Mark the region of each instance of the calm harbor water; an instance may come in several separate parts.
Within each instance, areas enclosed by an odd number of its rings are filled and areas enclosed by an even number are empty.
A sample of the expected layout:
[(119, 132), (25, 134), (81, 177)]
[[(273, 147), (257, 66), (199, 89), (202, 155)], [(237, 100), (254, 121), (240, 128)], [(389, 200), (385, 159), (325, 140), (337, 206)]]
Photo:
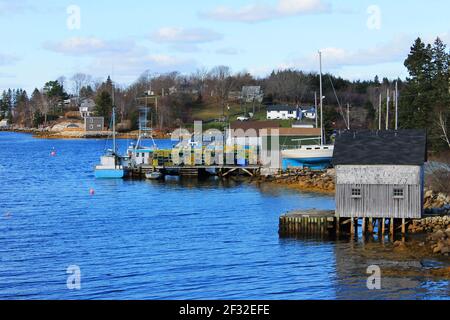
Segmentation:
[[(334, 209), (334, 198), (327, 196), (229, 181), (210, 180), (202, 182), (173, 179), (163, 182), (108, 180), (94, 180), (93, 169), (105, 147), (105, 140), (37, 140), (28, 135), (0, 132), (0, 299), (448, 299), (450, 290), (448, 281), (401, 277), (382, 280), (383, 290), (369, 291), (366, 286), (366, 268), (373, 264), (396, 266), (420, 263), (438, 267), (443, 261), (387, 261), (368, 257), (361, 253), (362, 243), (310, 241), (278, 238), (278, 218), (281, 213), (294, 209), (310, 208)], [(77, 265), (81, 270), (81, 290), (73, 291), (67, 289), (67, 267)], [(129, 141), (120, 141), (122, 151)], [(170, 141), (161, 141), (161, 145), (170, 146)], [(57, 153), (54, 158), (50, 155), (54, 147)], [(95, 195), (90, 195), (90, 189), (95, 189)]]

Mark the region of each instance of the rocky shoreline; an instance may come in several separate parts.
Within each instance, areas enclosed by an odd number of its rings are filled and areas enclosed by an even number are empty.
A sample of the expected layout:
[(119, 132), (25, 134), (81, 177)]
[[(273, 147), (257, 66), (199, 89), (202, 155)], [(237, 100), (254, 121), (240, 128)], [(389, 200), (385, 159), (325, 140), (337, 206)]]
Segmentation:
[(291, 170), (285, 173), (279, 174), (272, 176), (258, 178), (258, 182), (263, 183), (270, 183), (275, 185), (282, 186), (304, 191), (328, 193), (335, 193), (335, 176), (336, 178), (335, 170), (319, 171), (315, 171), (307, 169), (300, 169), (298, 170)]
[[(107, 131), (99, 132), (70, 131), (52, 131), (41, 129), (34, 129), (25, 128), (21, 129), (4, 129), (0, 131), (9, 132), (21, 133), (32, 134), (34, 138), (41, 139), (61, 139), (65, 140), (78, 139), (107, 139), (111, 137), (111, 132)], [(139, 137), (139, 133), (136, 130), (131, 132), (117, 133), (116, 139), (136, 139)], [(171, 135), (163, 132), (154, 131), (154, 139), (170, 139)]]

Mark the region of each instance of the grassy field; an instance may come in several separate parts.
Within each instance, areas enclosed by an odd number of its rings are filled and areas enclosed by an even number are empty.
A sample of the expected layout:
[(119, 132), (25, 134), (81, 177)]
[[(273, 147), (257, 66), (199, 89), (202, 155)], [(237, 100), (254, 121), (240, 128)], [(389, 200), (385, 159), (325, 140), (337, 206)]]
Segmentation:
[[(196, 120), (209, 121), (221, 119), (223, 116), (223, 111), (222, 106), (216, 103), (211, 103), (213, 104), (209, 104), (197, 107), (192, 107), (192, 118)], [(241, 115), (245, 115), (241, 108), (239, 104), (229, 104), (229, 109), (225, 107), (225, 116), (227, 117), (238, 114)]]
[[(225, 124), (221, 121), (223, 117), (223, 111), (221, 106), (217, 103), (210, 103), (210, 104), (194, 107), (192, 109), (192, 118), (195, 120), (200, 120), (204, 122), (204, 129), (217, 129), (222, 130), (223, 128), (228, 126), (229, 122), (236, 121), (238, 116), (245, 116), (245, 106), (241, 106), (238, 104), (229, 104), (229, 109), (225, 108), (225, 117), (229, 120)], [(258, 121), (267, 121), (267, 113), (265, 107), (256, 106), (256, 112), (251, 120)], [(297, 120), (281, 120), (279, 121), (281, 128), (291, 128), (296, 121)], [(247, 112), (252, 112), (254, 108), (250, 105), (247, 105)], [(304, 120), (305, 123), (315, 124), (316, 121)], [(192, 125), (187, 125), (188, 128), (194, 126)]]

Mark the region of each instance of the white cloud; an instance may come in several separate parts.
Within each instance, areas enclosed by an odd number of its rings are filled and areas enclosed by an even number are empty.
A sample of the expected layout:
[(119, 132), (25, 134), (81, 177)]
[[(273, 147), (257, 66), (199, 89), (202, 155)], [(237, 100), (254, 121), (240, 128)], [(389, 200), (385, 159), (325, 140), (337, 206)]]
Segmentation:
[(19, 59), (16, 55), (3, 53), (0, 53), (0, 66), (5, 66), (10, 65), (15, 63), (20, 60)]
[(217, 54), (226, 55), (237, 55), (241, 53), (241, 51), (235, 48), (228, 47), (226, 48), (221, 48), (217, 50), (216, 51)]
[[(356, 66), (370, 66), (387, 63), (396, 62), (400, 63), (407, 57), (413, 39), (407, 36), (402, 35), (394, 38), (391, 41), (369, 48), (354, 50), (350, 50), (343, 48), (330, 47), (321, 49), (323, 60), (324, 71), (339, 69), (343, 67)], [(294, 59), (285, 63), (280, 66), (281, 69), (292, 68), (296, 68), (308, 71), (317, 71), (319, 67), (318, 56), (317, 52), (302, 57)]]
[(225, 21), (234, 21), (251, 23), (286, 17), (301, 15), (326, 13), (331, 11), (331, 5), (320, 0), (278, 0), (276, 5), (256, 4), (252, 4), (237, 8), (233, 8), (225, 6), (220, 6), (210, 11), (200, 14), (203, 16), (214, 20)]
[(0, 0), (0, 15), (4, 15), (19, 14), (31, 11), (35, 11), (37, 9), (27, 0), (14, 0), (16, 1), (8, 0)]
[(69, 56), (80, 57), (87, 59), (83, 62), (84, 70), (75, 70), (74, 72), (83, 72), (91, 74), (95, 76), (104, 77), (109, 74), (115, 77), (116, 80), (123, 83), (130, 83), (136, 79), (140, 74), (146, 70), (162, 73), (177, 70), (181, 72), (194, 70), (196, 66), (196, 62), (191, 59), (183, 59), (173, 55), (163, 54), (152, 50), (145, 46), (137, 44), (134, 40), (127, 39), (105, 40), (94, 37), (83, 38), (77, 37), (76, 37), (57, 42), (45, 43), (44, 48), (51, 51)]
[(129, 50), (130, 47), (134, 47), (135, 45), (134, 41), (127, 40), (113, 41), (106, 41), (98, 38), (92, 37), (72, 37), (59, 42), (48, 42), (44, 44), (44, 48), (48, 50), (69, 55), (87, 55), (103, 53), (114, 52), (121, 52)]
[(220, 34), (207, 28), (192, 28), (188, 29), (172, 27), (164, 27), (156, 31), (151, 35), (151, 39), (156, 42), (163, 43), (185, 43), (194, 44), (205, 43), (220, 40), (224, 37)]

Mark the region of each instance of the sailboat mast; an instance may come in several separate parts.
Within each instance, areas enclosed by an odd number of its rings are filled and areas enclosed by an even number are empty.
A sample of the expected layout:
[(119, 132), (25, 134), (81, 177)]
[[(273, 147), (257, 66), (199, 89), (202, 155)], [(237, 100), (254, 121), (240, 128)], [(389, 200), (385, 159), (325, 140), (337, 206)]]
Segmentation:
[(319, 76), (320, 82), (320, 102), (321, 124), (321, 145), (324, 145), (324, 139), (323, 120), (323, 92), (322, 73), (322, 53), (323, 52), (319, 51), (320, 70), (320, 78)]
[(317, 96), (317, 92), (314, 92), (315, 102), (315, 112), (316, 128), (320, 127), (319, 126), (318, 119), (319, 119), (318, 116), (318, 105)]
[(116, 143), (116, 139), (115, 120), (115, 97), (114, 82), (112, 85), (112, 118), (113, 142), (113, 151), (115, 155), (117, 150)]

